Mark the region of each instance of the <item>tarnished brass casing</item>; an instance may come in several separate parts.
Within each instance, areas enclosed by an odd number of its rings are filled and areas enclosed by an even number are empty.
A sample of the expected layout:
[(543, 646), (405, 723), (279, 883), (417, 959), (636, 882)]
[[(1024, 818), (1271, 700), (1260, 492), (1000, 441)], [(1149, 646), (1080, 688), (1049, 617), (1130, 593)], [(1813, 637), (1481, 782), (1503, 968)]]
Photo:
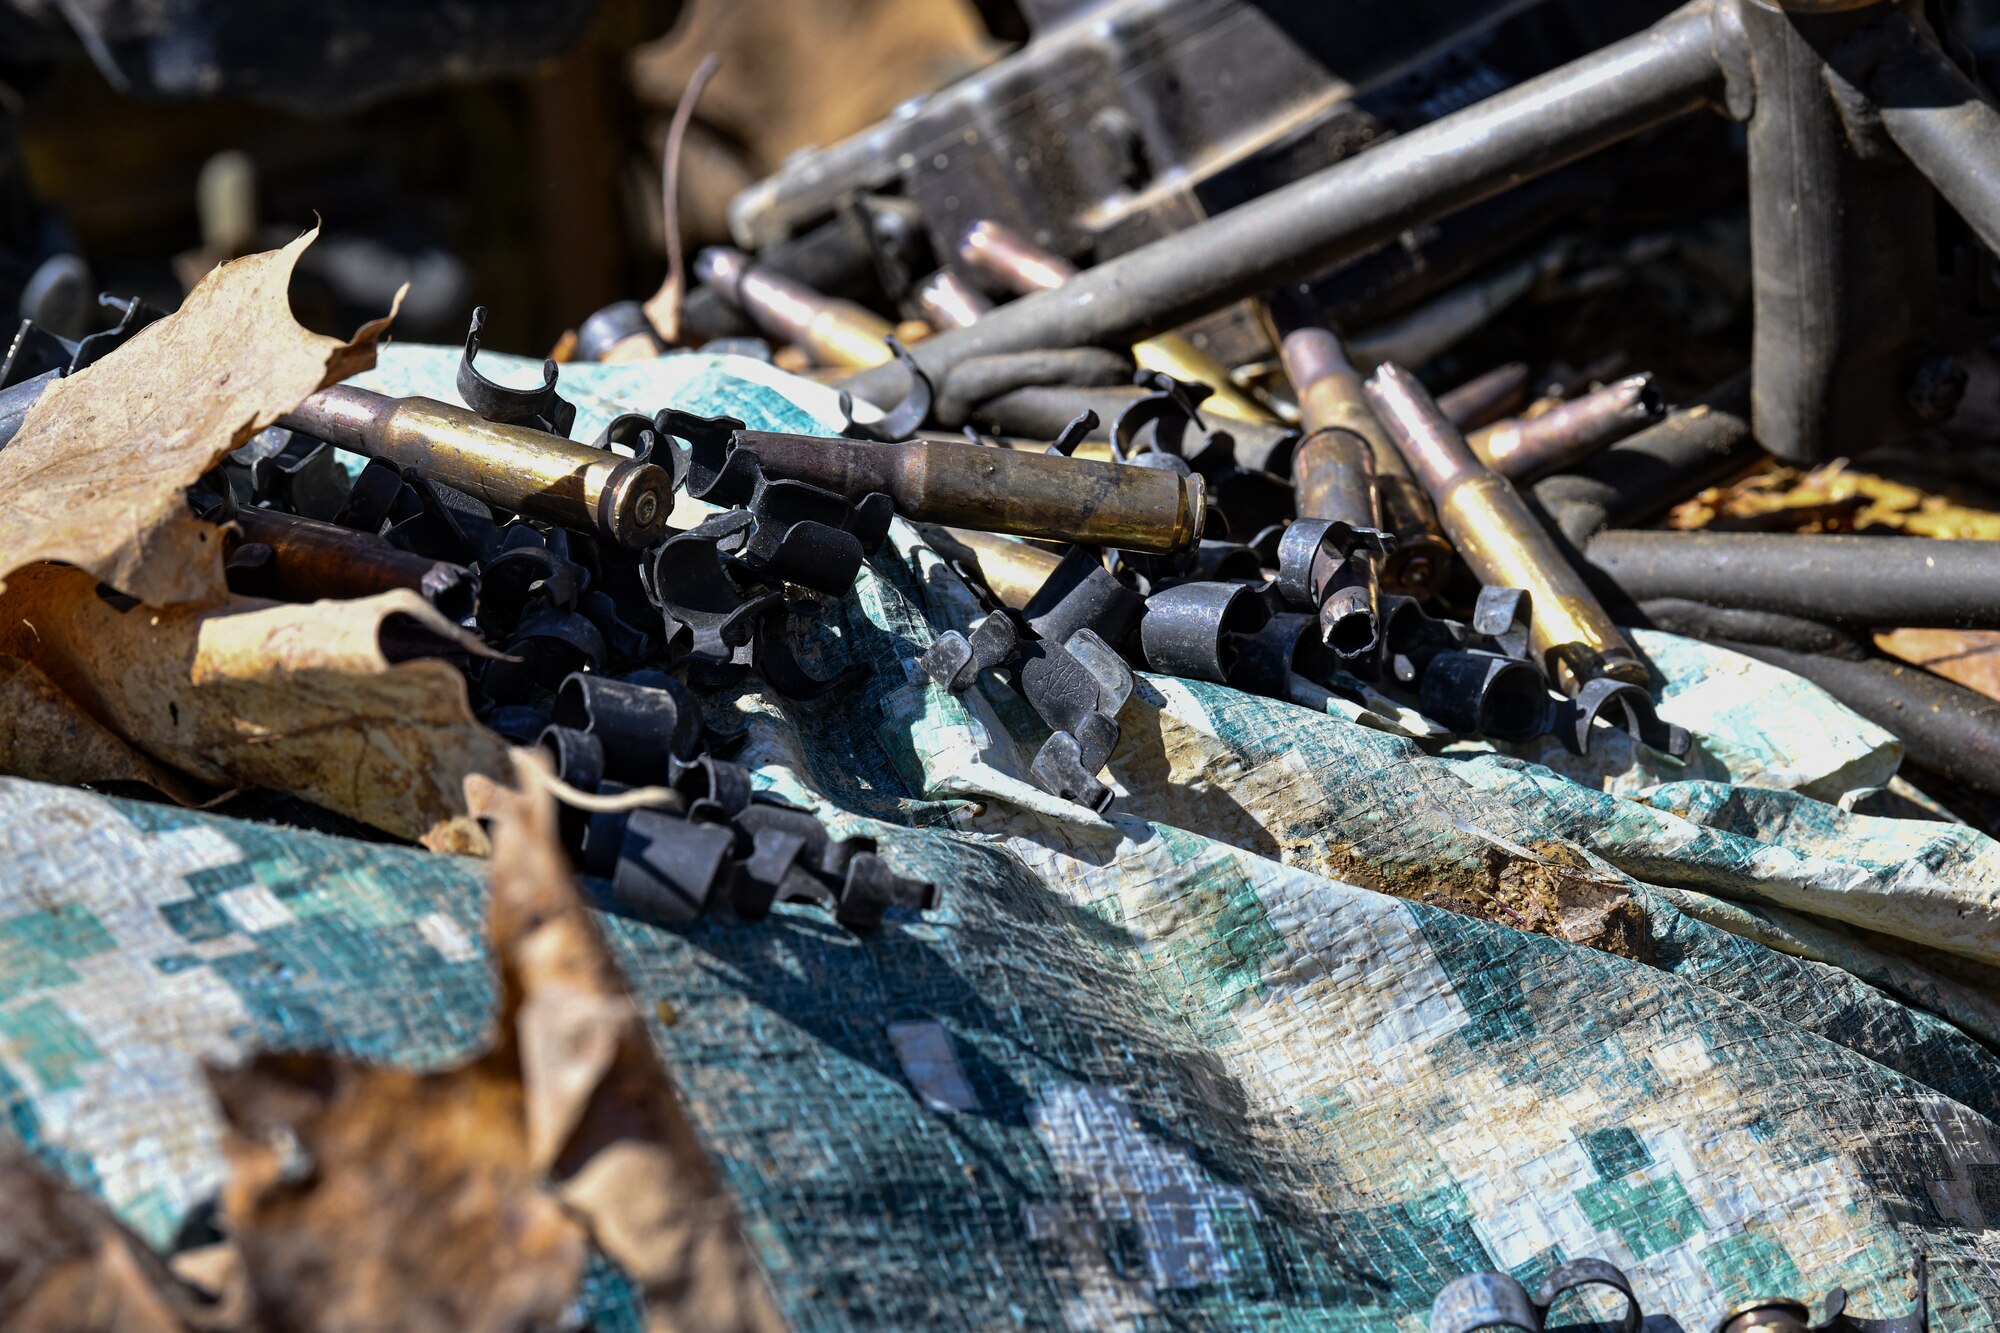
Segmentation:
[(968, 528), (926, 528), (926, 536), (941, 555), (973, 565), (978, 578), (1001, 604), (1015, 610), (1023, 609), (1057, 569), (1062, 557), (1052, 549), (1011, 537)]
[(1492, 470), (1510, 480), (1523, 481), (1572, 466), (1633, 431), (1665, 416), (1665, 405), (1650, 375), (1636, 375), (1605, 385), (1537, 415), (1498, 421), (1467, 434), (1467, 443), (1477, 457)]
[(1291, 468), (1298, 517), (1341, 520), (1358, 527), (1380, 528), (1373, 453), (1366, 440), (1351, 430), (1337, 427), (1315, 430), (1294, 451)]
[(1302, 423), (1309, 432), (1337, 429), (1352, 433), (1367, 442), (1372, 458), (1379, 525), (1395, 535), (1398, 547), (1383, 563), (1379, 574), (1385, 591), (1426, 598), (1441, 587), (1451, 568), (1453, 553), (1431, 500), (1416, 480), (1365, 398), (1361, 376), (1349, 360), (1337, 336), (1324, 328), (1301, 328), (1285, 336), (1282, 347), (1283, 360), (1299, 396)]
[(1807, 1333), (1810, 1327), (1810, 1309), (1803, 1303), (1787, 1298), (1761, 1298), (1737, 1305), (1717, 1325), (1716, 1333)]
[(736, 433), (734, 447), (756, 456), (766, 476), (806, 481), (856, 500), (875, 491), (889, 495), (898, 513), (912, 520), (1050, 540), (1160, 554), (1185, 549), (1198, 542), (1206, 508), (1203, 479), (1166, 470), (936, 440), (877, 443), (746, 431)]
[(864, 368), (886, 363), (894, 357), (885, 340), (896, 327), (860, 305), (819, 293), (800, 282), (759, 266), (744, 252), (726, 247), (715, 247), (702, 251), (696, 262), (697, 276), (743, 310), (758, 327), (774, 337), (799, 345), (821, 366)]
[(1526, 589), (1531, 604), (1530, 641), (1552, 682), (1570, 695), (1600, 675), (1643, 685), (1649, 680), (1648, 670), (1510, 483), (1482, 465), (1415, 376), (1392, 364), (1385, 364), (1367, 385), (1369, 400), (1417, 479), (1427, 487), (1460, 556), (1486, 586)]
[[(966, 266), (985, 274), (1018, 295), (1061, 287), (1081, 271), (1066, 259), (1039, 246), (1001, 223), (984, 220), (973, 223), (960, 243), (959, 258)], [(1226, 368), (1179, 334), (1164, 334), (1132, 346), (1133, 358), (1141, 366), (1187, 382), (1204, 384), (1213, 391), (1202, 410), (1231, 419), (1268, 423), (1278, 420), (1264, 406), (1238, 388)]]
[(233, 516), (243, 542), (269, 547), (273, 556), (268, 575), (271, 595), (290, 601), (360, 598), (403, 587), (419, 593), (454, 617), (471, 611), (474, 580), (466, 568), (399, 549), (379, 537), (280, 511), (245, 507)]
[(344, 448), (436, 480), (501, 509), (568, 528), (594, 532), (626, 548), (643, 549), (661, 534), (672, 506), (672, 477), (658, 466), (526, 428), (489, 422), (468, 409), (421, 397), (396, 399), (344, 384), (316, 392), (281, 423)]

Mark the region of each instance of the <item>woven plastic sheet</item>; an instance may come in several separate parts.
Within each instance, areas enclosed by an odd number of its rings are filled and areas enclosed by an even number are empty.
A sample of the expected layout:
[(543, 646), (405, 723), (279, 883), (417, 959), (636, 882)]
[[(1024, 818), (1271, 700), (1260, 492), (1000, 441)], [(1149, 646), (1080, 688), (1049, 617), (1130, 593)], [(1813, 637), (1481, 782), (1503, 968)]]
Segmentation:
[[(1891, 778), (1898, 747), (1807, 684), (1731, 655), (1658, 634), (1640, 641), (1666, 680), (1664, 710), (1706, 736), (1688, 766), (1610, 746), (1597, 760), (1444, 746), (1388, 701), (1331, 699), (1324, 714), (1201, 684), (1143, 675), (1108, 770), (1122, 793), (1108, 821), (1048, 797), (1024, 777), (1041, 734), (1027, 709), (996, 684), (954, 700), (920, 676), (913, 659), (973, 608), (958, 580), (901, 525), (855, 589), (807, 630), (810, 663), (871, 665), (859, 687), (804, 706), (749, 692), (710, 705), (748, 721), (758, 781), (816, 807), (836, 831), (876, 835), (899, 871), (939, 881), (945, 906), (856, 938), (805, 909), (670, 929), (601, 918), (711, 1150), (734, 1186), (786, 1312), (801, 1327), (1422, 1329), (1435, 1291), (1460, 1272), (1499, 1267), (1533, 1283), (1560, 1259), (1595, 1254), (1625, 1267), (1648, 1310), (1701, 1330), (1736, 1299), (1848, 1287), (1859, 1315), (1904, 1314), (1916, 1252), (1930, 1256), (1934, 1329), (2000, 1326), (2000, 850), (1963, 825), (1842, 811)], [(218, 1125), (194, 1064), (277, 1045), (434, 1066), (477, 1047), (490, 1009), (478, 864), (7, 780), (0, 791), (0, 1093), (17, 1133), (159, 1245), (219, 1186)], [(650, 365), (566, 370), (587, 438), (615, 405), (726, 411), (767, 429), (810, 427), (830, 396), (747, 363), (672, 357)], [(373, 384), (447, 398), (454, 351), (392, 348)], [(628, 1289), (601, 1271), (586, 1300), (604, 1328), (630, 1318)], [(1611, 917), (1618, 954), (1557, 937)]]

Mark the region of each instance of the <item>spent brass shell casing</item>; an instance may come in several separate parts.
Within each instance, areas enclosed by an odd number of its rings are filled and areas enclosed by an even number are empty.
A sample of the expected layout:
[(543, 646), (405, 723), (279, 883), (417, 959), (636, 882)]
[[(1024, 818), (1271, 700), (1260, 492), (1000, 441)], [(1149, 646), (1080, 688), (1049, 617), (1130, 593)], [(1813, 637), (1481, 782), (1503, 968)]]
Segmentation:
[(1508, 481), (1484, 467), (1414, 374), (1386, 362), (1366, 384), (1367, 397), (1416, 476), (1427, 488), (1461, 557), (1486, 586), (1525, 589), (1530, 599), (1530, 642), (1552, 682), (1572, 696), (1588, 681), (1603, 676), (1644, 685), (1649, 679), (1646, 667)]
[(1337, 427), (1317, 430), (1298, 445), (1292, 459), (1292, 477), (1298, 517), (1341, 520), (1357, 527), (1380, 528), (1373, 454), (1366, 440), (1351, 430)]
[(1434, 594), (1450, 572), (1454, 554), (1427, 492), (1419, 485), (1365, 397), (1361, 375), (1351, 363), (1337, 335), (1322, 327), (1295, 329), (1282, 340), (1281, 357), (1300, 399), (1301, 423), (1310, 434), (1339, 428), (1366, 441), (1372, 458), (1379, 525), (1396, 536), (1397, 548), (1382, 564), (1380, 576), (1384, 590), (1422, 598)]
[(283, 425), (462, 491), (500, 509), (570, 529), (594, 532), (619, 545), (640, 550), (653, 542), (663, 530), (673, 503), (671, 475), (658, 466), (527, 428), (487, 421), (468, 409), (421, 397), (399, 399), (340, 384), (315, 393), (280, 421)]
[(696, 277), (739, 308), (766, 334), (801, 346), (820, 366), (862, 368), (885, 364), (894, 357), (885, 340), (896, 327), (860, 305), (819, 293), (802, 283), (756, 264), (748, 254), (726, 246), (703, 249), (695, 260)]
[(1512, 362), (1493, 368), (1435, 397), (1440, 410), (1463, 430), (1470, 431), (1497, 421), (1524, 405), (1528, 397), (1527, 389), (1532, 373), (1530, 366), (1522, 362)]
[[(1081, 272), (1075, 265), (998, 222), (983, 220), (973, 223), (960, 242), (959, 257), (962, 263), (1019, 295), (1061, 287)], [(1132, 346), (1135, 363), (1184, 381), (1204, 384), (1214, 391), (1202, 409), (1232, 419), (1270, 423), (1277, 418), (1253, 398), (1238, 389), (1226, 368), (1178, 334), (1164, 334)]]
[(993, 308), (992, 300), (950, 269), (940, 269), (921, 281), (914, 292), (918, 304), (930, 324), (937, 329), (969, 327)]
[(273, 556), (267, 575), (272, 595), (286, 601), (361, 598), (401, 588), (418, 592), (454, 620), (471, 612), (476, 581), (465, 567), (398, 549), (380, 538), (336, 525), (273, 510), (244, 507), (233, 516), (243, 542), (269, 547)]
[(805, 481), (855, 500), (876, 492), (888, 495), (898, 513), (913, 521), (1141, 552), (1165, 553), (1187, 549), (1198, 541), (1205, 514), (1205, 490), (1200, 476), (1183, 477), (1166, 470), (934, 440), (881, 443), (744, 431), (734, 434), (734, 448), (752, 453), (768, 477)]
[(1665, 404), (1650, 375), (1644, 373), (1606, 385), (1533, 416), (1500, 421), (1466, 435), (1467, 443), (1479, 459), (1494, 471), (1512, 481), (1525, 481), (1570, 467), (1629, 434), (1664, 417)]
[(1022, 610), (1053, 574), (1063, 558), (1057, 551), (1014, 538), (965, 528), (931, 528), (925, 532), (940, 553), (972, 564), (984, 585), (1003, 605), (1015, 610)]

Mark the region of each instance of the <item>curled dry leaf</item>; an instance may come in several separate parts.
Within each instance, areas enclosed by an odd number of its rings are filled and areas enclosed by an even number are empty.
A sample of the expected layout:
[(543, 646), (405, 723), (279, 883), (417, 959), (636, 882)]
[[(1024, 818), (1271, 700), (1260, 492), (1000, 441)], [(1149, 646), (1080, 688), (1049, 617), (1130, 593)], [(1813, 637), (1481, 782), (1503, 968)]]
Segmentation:
[[(261, 787), (293, 793), (395, 835), (443, 843), (466, 831), (463, 781), (469, 773), (506, 774), (506, 744), (473, 720), (463, 677), (450, 662), (425, 658), (392, 664), (381, 649), (384, 630), (413, 626), (471, 652), (486, 651), (412, 592), (399, 591), (351, 601), (293, 605), (235, 599), (219, 609), (119, 607), (99, 595), (94, 578), (78, 569), (39, 565), (17, 572), (0, 598), (0, 654), (29, 662), (43, 679), (15, 677), (17, 696), (50, 684), (88, 720), (68, 719), (94, 748), (57, 754), (46, 727), (0, 726), (0, 770), (59, 782), (137, 777), (176, 795), (173, 783)], [(161, 765), (187, 777), (158, 779)], [(44, 715), (61, 723), (61, 709), (47, 708)]]
[(147, 758), (71, 701), (34, 663), (15, 657), (0, 657), (0, 768), (68, 785), (96, 782), (132, 782), (150, 786), (185, 804), (198, 804), (204, 793), (180, 774)]
[(102, 1204), (55, 1175), (15, 1141), (0, 1141), (0, 1327), (15, 1333), (184, 1333), (215, 1326), (225, 1312), (204, 1305), (174, 1278), (144, 1242), (121, 1225)]
[(237, 1069), (209, 1071), (228, 1129), (224, 1148), (232, 1171), (222, 1200), (258, 1327), (303, 1330), (528, 1328), (550, 1324), (574, 1302), (591, 1238), (639, 1284), (651, 1329), (774, 1330), (783, 1327), (723, 1186), (705, 1158), (612, 960), (578, 896), (555, 836), (555, 813), (533, 757), (522, 758), (525, 793), (472, 780), (495, 822), (490, 935), (499, 970), (499, 1019), (491, 1049), (467, 1065), (431, 1075), (375, 1069), (328, 1057), (266, 1054)]
[(371, 322), (346, 343), (305, 330), (292, 316), (288, 292), (294, 264), (318, 233), (316, 228), (283, 248), (227, 263), (205, 276), (178, 311), (156, 322), (103, 361), (51, 384), (0, 457), (0, 580), (38, 561), (71, 563), (150, 605), (217, 604), (226, 597), (221, 544), (213, 528), (192, 516), (181, 493), (232, 451), (316, 390), (374, 365), (374, 343), (389, 319)]
[(499, 965), (503, 1041), (511, 1033), (526, 1086), (529, 1147), (562, 1199), (586, 1219), (598, 1243), (645, 1294), (649, 1328), (748, 1333), (785, 1327), (742, 1230), (732, 1198), (706, 1158), (679, 1098), (601, 937), (585, 910), (557, 841), (554, 806), (539, 756), (516, 751), (525, 792), (489, 791), (488, 802), (495, 810), (491, 935)]

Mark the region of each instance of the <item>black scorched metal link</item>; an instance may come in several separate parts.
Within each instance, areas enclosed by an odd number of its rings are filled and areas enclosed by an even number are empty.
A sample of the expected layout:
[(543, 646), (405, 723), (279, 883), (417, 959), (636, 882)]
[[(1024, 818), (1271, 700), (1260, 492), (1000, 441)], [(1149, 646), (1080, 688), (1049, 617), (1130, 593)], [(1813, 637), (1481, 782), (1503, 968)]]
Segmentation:
[(552, 358), (543, 361), (543, 383), (535, 389), (518, 389), (495, 383), (478, 370), (475, 364), (487, 311), (484, 306), (474, 309), (456, 377), (456, 387), (461, 400), (483, 419), (506, 424), (526, 426), (566, 438), (574, 423), (576, 408), (558, 394), (558, 365)]
[(689, 700), (649, 704), (642, 698), (658, 685), (624, 681), (628, 689), (592, 698), (591, 730), (551, 724), (538, 742), (565, 784), (593, 794), (614, 795), (630, 788), (613, 773), (665, 772), (662, 802), (627, 811), (595, 812), (567, 806), (560, 824), (566, 842), (580, 870), (609, 881), (612, 904), (623, 913), (654, 924), (682, 924), (700, 917), (711, 904), (724, 904), (745, 921), (763, 920), (777, 902), (815, 902), (829, 907), (837, 923), (855, 931), (876, 929), (890, 907), (932, 911), (941, 899), (935, 883), (897, 875), (881, 857), (875, 840), (860, 835), (835, 840), (813, 814), (756, 790), (747, 770), (698, 750), (685, 756), (654, 747), (699, 747), (699, 716), (687, 723)]
[(1189, 582), (1165, 589), (1149, 597), (1139, 631), (1145, 660), (1150, 670), (1220, 683), (1272, 698), (1289, 698), (1294, 674), (1324, 684), (1335, 665), (1319, 643), (1312, 616), (1286, 611), (1275, 584)]
[(1138, 596), (1114, 578), (1091, 548), (1072, 547), (1017, 620), (1012, 612), (997, 608), (966, 633), (947, 631), (918, 661), (928, 677), (955, 694), (965, 691), (987, 670), (1007, 669), (1015, 689), (1053, 731), (1031, 763), (1031, 773), (1044, 790), (1102, 813), (1115, 795), (1096, 775), (1118, 744), (1117, 716), (1134, 685), (1129, 667), (1114, 645), (1130, 637), (1142, 605)]

